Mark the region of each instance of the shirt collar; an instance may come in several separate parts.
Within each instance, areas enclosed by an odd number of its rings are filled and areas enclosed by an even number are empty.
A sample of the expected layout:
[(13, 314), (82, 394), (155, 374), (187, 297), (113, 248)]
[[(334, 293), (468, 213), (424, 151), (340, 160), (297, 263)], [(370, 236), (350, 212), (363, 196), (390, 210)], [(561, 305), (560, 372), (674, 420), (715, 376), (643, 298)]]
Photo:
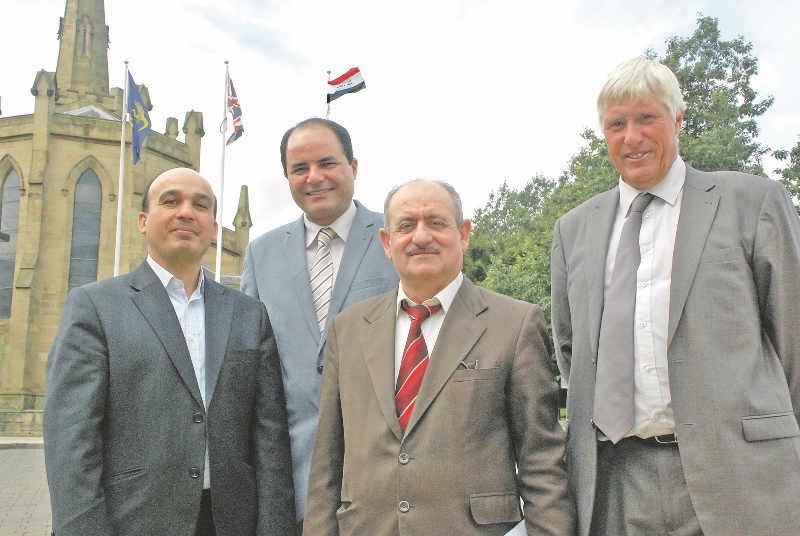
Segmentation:
[(349, 208), (338, 218), (330, 225), (322, 226), (310, 221), (306, 215), (303, 216), (306, 232), (305, 236), (306, 248), (309, 248), (315, 240), (320, 229), (324, 227), (329, 227), (335, 231), (336, 235), (346, 243), (349, 231), (356, 216), (357, 210), (354, 202), (351, 200)]
[[(650, 193), (663, 200), (674, 207), (685, 183), (686, 165), (679, 155), (665, 177), (657, 184), (651, 188), (643, 191)], [(619, 182), (620, 202), (620, 207), (626, 214), (635, 197), (643, 192), (627, 184), (620, 178)]]
[[(148, 254), (147, 261), (164, 287), (169, 291), (170, 290), (169, 283), (174, 279), (178, 279), (163, 267)], [(201, 268), (198, 282), (198, 286), (193, 295), (204, 295), (204, 282), (205, 278), (203, 269)]]
[[(445, 314), (447, 314), (462, 283), (463, 279), (463, 273), (459, 272), (455, 279), (443, 289), (433, 297), (423, 302), (426, 305), (431, 305), (430, 301), (437, 297), (442, 307)], [(401, 309), (401, 302), (406, 299), (410, 300), (405, 293), (401, 282), (399, 285), (397, 301), (397, 314)]]

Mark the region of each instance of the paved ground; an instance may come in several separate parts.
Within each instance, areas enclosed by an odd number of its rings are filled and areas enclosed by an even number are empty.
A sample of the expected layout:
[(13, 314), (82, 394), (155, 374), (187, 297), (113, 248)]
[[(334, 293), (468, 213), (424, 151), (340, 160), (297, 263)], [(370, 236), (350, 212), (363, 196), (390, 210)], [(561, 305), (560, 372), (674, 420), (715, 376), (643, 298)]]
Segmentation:
[(0, 536), (12, 535), (49, 536), (51, 531), (50, 505), (44, 467), (44, 458), (41, 438), (16, 438), (0, 437)]

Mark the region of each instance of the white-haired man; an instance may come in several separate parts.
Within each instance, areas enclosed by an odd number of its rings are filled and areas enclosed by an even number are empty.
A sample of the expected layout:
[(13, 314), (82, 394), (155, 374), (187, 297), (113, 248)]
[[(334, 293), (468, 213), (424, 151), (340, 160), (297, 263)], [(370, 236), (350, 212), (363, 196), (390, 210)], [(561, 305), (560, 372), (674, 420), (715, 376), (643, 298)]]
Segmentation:
[(580, 535), (687, 535), (780, 534), (800, 525), (800, 446), (798, 426), (800, 415), (800, 283), (800, 221), (785, 189), (776, 181), (734, 172), (703, 173), (685, 164), (678, 154), (678, 137), (686, 109), (676, 77), (667, 67), (641, 58), (617, 66), (599, 93), (597, 109), (612, 161), (620, 175), (619, 185), (572, 210), (555, 224), (552, 254), (552, 323), (561, 375), (568, 381), (568, 472), (577, 499)]

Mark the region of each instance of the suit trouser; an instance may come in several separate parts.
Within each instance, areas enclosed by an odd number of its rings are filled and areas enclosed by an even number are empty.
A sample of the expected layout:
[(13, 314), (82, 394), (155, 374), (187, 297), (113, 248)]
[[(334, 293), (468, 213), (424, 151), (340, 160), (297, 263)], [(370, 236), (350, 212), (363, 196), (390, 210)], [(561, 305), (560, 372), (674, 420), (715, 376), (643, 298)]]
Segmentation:
[(200, 511), (195, 532), (195, 536), (216, 536), (216, 532), (213, 519), (211, 497), (211, 493), (210, 489), (204, 489), (202, 493), (201, 504)]
[(680, 459), (678, 444), (660, 444), (635, 438), (624, 438), (615, 445), (608, 441), (598, 441), (597, 485), (591, 530), (591, 536), (702, 536), (702, 531), (691, 502)]

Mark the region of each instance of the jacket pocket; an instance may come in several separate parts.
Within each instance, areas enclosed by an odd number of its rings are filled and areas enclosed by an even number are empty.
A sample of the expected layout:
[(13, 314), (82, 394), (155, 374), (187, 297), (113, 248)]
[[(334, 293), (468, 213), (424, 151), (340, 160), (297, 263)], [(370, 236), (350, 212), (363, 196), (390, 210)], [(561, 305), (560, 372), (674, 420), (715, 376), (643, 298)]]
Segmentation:
[(453, 382), (475, 381), (482, 380), (493, 380), (500, 377), (502, 373), (502, 369), (499, 367), (480, 369), (469, 368), (471, 369), (462, 368), (460, 364), (458, 369), (456, 369), (451, 377)]
[(352, 285), (350, 290), (351, 292), (360, 290), (373, 288), (392, 284), (391, 278), (383, 276), (385, 277), (380, 277), (357, 281), (354, 281)]
[(259, 350), (254, 348), (248, 349), (236, 348), (238, 349), (228, 349), (225, 354), (225, 362), (232, 363), (248, 362), (257, 361), (259, 354)]
[(115, 484), (121, 481), (127, 480), (135, 477), (143, 473), (145, 469), (142, 467), (138, 467), (136, 468), (130, 469), (116, 473), (111, 475), (106, 479), (106, 483), (111, 484)]
[(784, 438), (792, 437), (800, 435), (800, 429), (793, 413), (792, 412), (744, 417), (743, 416), (742, 421), (744, 436), (746, 441), (757, 441)]
[(746, 259), (744, 251), (741, 247), (732, 247), (728, 248), (714, 249), (708, 251), (704, 251), (699, 262), (700, 264), (711, 263), (737, 261), (745, 261)]
[(519, 496), (515, 493), (506, 493), (502, 494), (494, 493), (486, 493), (482, 494), (474, 494), (470, 495), (470, 507), (472, 516), (475, 522), (480, 525), (499, 523), (517, 523), (522, 520), (521, 504)]

